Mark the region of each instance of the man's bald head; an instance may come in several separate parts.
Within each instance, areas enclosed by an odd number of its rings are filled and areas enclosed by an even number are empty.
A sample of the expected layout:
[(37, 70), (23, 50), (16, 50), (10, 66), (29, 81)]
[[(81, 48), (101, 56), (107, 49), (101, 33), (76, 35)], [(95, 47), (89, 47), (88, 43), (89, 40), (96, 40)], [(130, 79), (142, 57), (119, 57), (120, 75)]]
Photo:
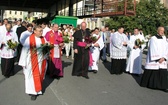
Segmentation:
[(86, 22), (82, 22), (81, 24), (81, 28), (82, 30), (86, 30), (86, 26), (87, 26)]
[(53, 24), (52, 28), (54, 31), (58, 31), (59, 27), (58, 24)]
[(160, 36), (163, 36), (164, 34), (164, 28), (165, 27), (162, 26), (158, 27), (157, 31)]

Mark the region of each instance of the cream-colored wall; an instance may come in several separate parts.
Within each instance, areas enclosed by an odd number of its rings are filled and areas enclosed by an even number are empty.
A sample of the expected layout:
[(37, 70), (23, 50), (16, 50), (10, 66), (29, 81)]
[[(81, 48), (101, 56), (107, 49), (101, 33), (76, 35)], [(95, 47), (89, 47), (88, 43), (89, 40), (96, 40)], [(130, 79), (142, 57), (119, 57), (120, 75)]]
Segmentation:
[[(21, 18), (22, 20), (24, 17), (24, 12), (22, 11), (16, 11), (16, 13), (15, 15), (15, 11), (11, 11), (11, 15), (10, 12), (10, 10), (5, 10), (4, 14), (4, 18), (11, 18), (13, 21), (14, 18), (19, 19)], [(22, 13), (22, 14), (21, 15), (21, 13)]]

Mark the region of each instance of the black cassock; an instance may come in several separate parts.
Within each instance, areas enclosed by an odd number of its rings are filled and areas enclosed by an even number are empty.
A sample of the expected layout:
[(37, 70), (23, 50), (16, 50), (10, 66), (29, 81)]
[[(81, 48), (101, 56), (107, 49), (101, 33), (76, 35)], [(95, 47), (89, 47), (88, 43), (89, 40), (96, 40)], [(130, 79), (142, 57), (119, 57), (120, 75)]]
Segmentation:
[(75, 32), (73, 36), (74, 38), (74, 46), (73, 44), (74, 49), (77, 49), (78, 51), (77, 55), (75, 52), (74, 57), (74, 61), (73, 65), (72, 76), (88, 76), (89, 58), (89, 48), (81, 47), (77, 45), (78, 40), (80, 42), (84, 41), (83, 40), (84, 38), (86, 42), (88, 37), (89, 39), (90, 35), (90, 31), (88, 30), (82, 31), (84, 30), (79, 30)]

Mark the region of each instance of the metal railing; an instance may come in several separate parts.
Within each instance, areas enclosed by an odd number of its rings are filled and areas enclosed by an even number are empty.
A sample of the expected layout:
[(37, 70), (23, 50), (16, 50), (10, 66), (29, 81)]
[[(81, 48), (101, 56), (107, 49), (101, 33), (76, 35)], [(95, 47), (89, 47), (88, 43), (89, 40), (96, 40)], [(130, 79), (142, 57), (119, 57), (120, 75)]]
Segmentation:
[[(131, 13), (134, 14), (135, 12), (135, 8), (136, 4), (135, 0), (129, 1), (128, 3), (128, 0), (121, 1), (115, 0), (113, 1), (109, 1), (102, 3), (104, 4), (99, 3), (95, 4), (95, 8), (92, 6), (88, 7), (90, 6), (74, 9), (73, 12), (73, 16), (79, 16), (92, 15), (94, 16), (96, 14), (100, 14), (98, 15), (105, 14), (109, 14), (109, 16), (111, 12), (111, 14), (114, 13), (112, 14), (122, 13), (120, 12), (125, 13), (122, 15), (127, 15), (127, 13)], [(59, 15), (67, 15), (68, 17), (69, 13), (69, 10), (64, 11), (66, 12), (61, 12), (63, 13)]]

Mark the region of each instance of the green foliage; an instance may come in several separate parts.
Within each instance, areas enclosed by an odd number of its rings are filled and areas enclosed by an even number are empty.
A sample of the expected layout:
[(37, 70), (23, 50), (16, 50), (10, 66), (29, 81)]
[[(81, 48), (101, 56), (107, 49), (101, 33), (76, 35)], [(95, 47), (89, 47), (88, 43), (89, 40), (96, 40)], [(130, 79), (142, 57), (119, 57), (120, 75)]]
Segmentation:
[(136, 28), (137, 27), (142, 29), (145, 35), (149, 34), (153, 35), (156, 34), (156, 30), (158, 26), (167, 26), (168, 24), (168, 9), (163, 6), (164, 5), (160, 3), (160, 0), (141, 0), (136, 6), (136, 15), (134, 16), (121, 16), (113, 17), (110, 19), (106, 20), (106, 24), (112, 29), (116, 29), (119, 26), (124, 26), (126, 32), (132, 32), (134, 28)]

